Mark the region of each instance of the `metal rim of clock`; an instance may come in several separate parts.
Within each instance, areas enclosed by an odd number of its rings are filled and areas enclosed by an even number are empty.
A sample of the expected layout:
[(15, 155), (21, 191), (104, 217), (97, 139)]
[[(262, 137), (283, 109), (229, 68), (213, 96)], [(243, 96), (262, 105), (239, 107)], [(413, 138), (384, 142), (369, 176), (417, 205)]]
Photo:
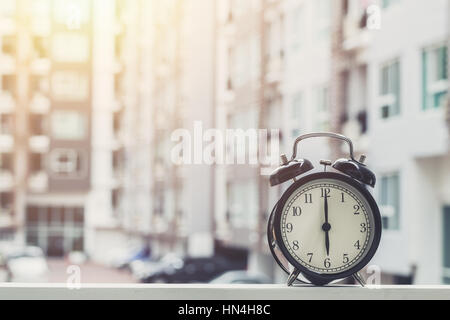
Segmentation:
[[(342, 174), (330, 172), (320, 172), (303, 177), (289, 187), (280, 200), (276, 205), (273, 226), (278, 246), (284, 256), (292, 266), (297, 269), (310, 281), (314, 284), (320, 285), (324, 285), (336, 280), (347, 278), (357, 273), (367, 265), (373, 257), (378, 249), (381, 237), (382, 229), (381, 215), (378, 207), (373, 197), (364, 185)], [(332, 179), (344, 182), (357, 189), (366, 199), (371, 209), (374, 220), (374, 238), (365, 256), (354, 266), (344, 272), (333, 274), (320, 274), (311, 271), (299, 263), (292, 257), (282, 241), (281, 226), (281, 221), (282, 211), (287, 200), (300, 186), (318, 179)], [(271, 253), (274, 255), (276, 261), (281, 267), (281, 263), (271, 248)], [(269, 231), (269, 246), (271, 247), (270, 238), (270, 229)], [(286, 273), (287, 271), (283, 266), (282, 268)], [(269, 229), (270, 227), (270, 219), (269, 221)]]
[[(272, 211), (270, 215), (268, 224), (267, 229), (267, 234), (268, 238), (269, 248), (273, 257), (279, 266), (285, 273), (289, 275), (290, 273), (289, 271), (283, 264), (280, 260), (275, 251), (275, 249), (273, 245), (274, 241), (276, 244), (276, 239), (275, 239), (273, 234), (274, 230), (274, 226), (273, 222), (275, 213), (279, 204), (279, 202), (278, 201), (272, 210)], [(311, 284), (306, 282), (299, 279), (295, 279), (301, 284)]]

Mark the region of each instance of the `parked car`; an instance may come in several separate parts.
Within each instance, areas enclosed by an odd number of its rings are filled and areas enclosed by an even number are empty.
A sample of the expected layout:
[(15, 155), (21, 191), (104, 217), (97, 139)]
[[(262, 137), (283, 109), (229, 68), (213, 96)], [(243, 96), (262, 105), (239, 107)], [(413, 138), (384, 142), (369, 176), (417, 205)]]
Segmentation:
[(171, 264), (167, 266), (162, 266), (147, 276), (141, 279), (142, 282), (149, 283), (207, 283), (213, 279), (227, 271), (239, 269), (239, 264), (219, 256), (216, 256), (208, 258), (184, 258), (180, 264)]
[(143, 246), (145, 247), (140, 247), (136, 249), (120, 250), (121, 251), (112, 252), (112, 256), (110, 258), (110, 265), (115, 268), (122, 270), (131, 270), (131, 264), (136, 261), (145, 261), (150, 260), (152, 255), (151, 250), (149, 246)]
[(273, 283), (267, 276), (260, 274), (254, 274), (247, 271), (229, 271), (212, 280), (210, 283), (213, 284), (269, 284)]
[(7, 261), (6, 266), (8, 274), (8, 280), (11, 282), (33, 283), (40, 282), (48, 282), (49, 271), (46, 259), (42, 250), (37, 247), (25, 247), (13, 251), (7, 255)]

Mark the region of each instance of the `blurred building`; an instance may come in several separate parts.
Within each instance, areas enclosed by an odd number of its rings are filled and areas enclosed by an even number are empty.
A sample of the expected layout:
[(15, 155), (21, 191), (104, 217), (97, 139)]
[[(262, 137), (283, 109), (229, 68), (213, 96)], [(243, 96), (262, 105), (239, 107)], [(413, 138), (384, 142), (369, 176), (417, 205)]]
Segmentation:
[(49, 256), (61, 257), (72, 251), (85, 251), (95, 260), (106, 262), (111, 251), (117, 248), (126, 248), (130, 244), (149, 243), (158, 254), (172, 251), (194, 255), (211, 255), (213, 251), (212, 186), (214, 182), (213, 169), (209, 166), (182, 167), (173, 163), (171, 157), (171, 134), (176, 129), (193, 127), (194, 121), (201, 120), (206, 128), (214, 128), (214, 1), (134, 1), (8, 0), (1, 3), (0, 27), (1, 39), (0, 173), (1, 209), (0, 223), (2, 239), (42, 247)]
[[(214, 45), (215, 25), (215, 2), (206, 0), (186, 1), (154, 1), (152, 14), (154, 39), (151, 49), (153, 57), (152, 62), (151, 112), (152, 122), (151, 132), (152, 140), (151, 169), (153, 176), (151, 183), (151, 196), (153, 207), (149, 240), (157, 254), (172, 252), (194, 256), (211, 256), (214, 251), (213, 226), (213, 198), (214, 183), (213, 166), (201, 163), (195, 164), (196, 155), (194, 149), (197, 142), (193, 139), (200, 138), (203, 142), (202, 130), (214, 128), (214, 85), (215, 63), (214, 59), (215, 49)], [(185, 154), (176, 156), (191, 156), (192, 165), (183, 166), (173, 161), (172, 151), (174, 146), (182, 141), (178, 135), (172, 136), (178, 129), (187, 130), (193, 137)], [(201, 129), (195, 126), (196, 121), (201, 121)], [(144, 121), (141, 128), (148, 128), (148, 123)]]
[[(204, 143), (206, 129), (278, 129), (281, 143), (281, 152), (290, 156), (295, 138), (308, 131), (339, 131), (352, 138), (359, 153), (365, 153), (379, 180), (374, 194), (383, 210), (384, 239), (374, 262), (380, 266), (387, 282), (439, 283), (450, 281), (450, 176), (450, 108), (448, 72), (450, 4), (448, 0), (421, 1), (417, 0), (215, 0), (3, 0), (0, 6), (0, 239), (40, 246), (49, 256), (61, 257), (74, 250), (87, 252), (95, 261), (108, 262), (112, 250), (148, 244), (156, 256), (171, 252), (203, 257), (225, 252), (246, 252), (249, 269), (263, 272), (278, 280), (283, 278), (267, 249), (266, 224), (271, 210), (286, 186), (271, 189), (263, 165), (210, 165), (195, 158), (195, 140), (190, 145), (191, 166), (173, 162), (173, 148), (178, 142), (177, 129), (185, 129)], [(317, 161), (347, 155), (340, 145), (319, 140), (303, 144), (300, 156), (314, 161), (317, 171), (323, 170)], [(254, 156), (252, 148), (246, 148), (246, 158)]]
[[(219, 129), (279, 129), (281, 150), (290, 156), (293, 142), (300, 134), (313, 131), (325, 131), (329, 129), (329, 90), (331, 22), (331, 2), (327, 0), (315, 1), (218, 1), (217, 60), (217, 97), (217, 125)], [(269, 188), (268, 176), (262, 175), (262, 165), (229, 165), (216, 167), (216, 237), (225, 247), (240, 248), (248, 251), (249, 270), (263, 272), (277, 278), (280, 274), (268, 249), (266, 237), (267, 220), (273, 207), (281, 195), (282, 187)], [(319, 169), (318, 161), (329, 157), (328, 141), (317, 141), (302, 150), (302, 156), (316, 160)]]
[(61, 256), (68, 251), (84, 249), (85, 209), (90, 186), (90, 153), (92, 95), (91, 86), (92, 63), (91, 56), (92, 37), (91, 30), (92, 19), (89, 1), (62, 1), (56, 2), (19, 0), (2, 2), (1, 9), (1, 102), (1, 204), (2, 238), (18, 238), (23, 242), (42, 247), (49, 256)]
[(378, 264), (387, 277), (385, 281), (397, 283), (413, 281), (420, 284), (449, 282), (449, 252), (448, 248), (450, 229), (449, 220), (450, 188), (450, 146), (445, 117), (449, 83), (448, 78), (449, 1), (398, 1), (338, 1), (335, 10), (333, 61), (334, 68), (333, 73), (334, 95), (336, 103), (334, 130), (340, 131), (353, 138), (363, 152), (368, 152), (371, 167), (375, 169), (378, 177), (378, 186), (375, 193), (382, 211), (384, 232), (380, 249), (373, 263)]
[[(238, 129), (247, 130), (267, 127), (266, 116), (267, 105), (266, 94), (268, 86), (265, 80), (269, 47), (265, 46), (266, 40), (266, 29), (269, 23), (264, 19), (265, 5), (263, 1), (224, 1), (218, 1), (217, 12), (216, 98), (216, 121), (218, 129), (224, 131), (228, 129)], [(225, 247), (245, 250), (256, 255), (261, 254), (264, 233), (262, 223), (266, 217), (266, 198), (259, 193), (267, 191), (262, 188), (263, 183), (258, 165), (236, 165), (220, 165), (216, 167), (215, 208), (216, 238)], [(273, 71), (278, 78), (273, 81), (272, 98), (281, 111), (281, 101), (278, 89), (282, 65), (282, 49), (280, 45), (271, 50), (276, 65)], [(276, 1), (271, 4), (274, 11), (273, 19), (278, 23), (279, 28), (273, 31), (275, 36), (280, 38), (282, 33), (280, 20), (279, 3)], [(235, 151), (235, 141), (230, 141), (227, 149)], [(244, 147), (246, 158), (254, 156), (249, 149)], [(266, 266), (267, 262), (260, 265)]]
[(94, 4), (97, 12), (95, 34), (98, 41), (94, 49), (96, 60), (95, 82), (98, 94), (93, 116), (98, 129), (93, 136), (93, 179), (90, 201), (92, 224), (88, 231), (90, 242), (89, 251), (95, 260), (107, 262), (113, 249), (125, 249), (148, 245), (156, 257), (170, 252), (195, 256), (211, 256), (214, 250), (212, 210), (213, 168), (207, 165), (181, 166), (173, 162), (171, 150), (178, 141), (172, 140), (172, 133), (181, 128), (194, 132), (194, 121), (202, 121), (205, 130), (214, 126), (214, 2), (208, 1), (178, 1), (116, 0), (114, 8), (109, 1), (99, 1)]

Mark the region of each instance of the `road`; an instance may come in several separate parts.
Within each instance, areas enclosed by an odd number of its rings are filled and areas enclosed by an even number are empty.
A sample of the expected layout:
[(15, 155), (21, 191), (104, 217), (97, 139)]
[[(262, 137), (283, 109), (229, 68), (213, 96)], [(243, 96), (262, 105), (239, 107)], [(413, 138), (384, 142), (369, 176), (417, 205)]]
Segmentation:
[[(129, 272), (114, 269), (102, 266), (89, 262), (80, 266), (81, 283), (136, 283), (136, 281)], [(48, 263), (50, 271), (49, 283), (66, 283), (70, 275), (69, 271), (70, 264), (64, 260), (49, 260)]]

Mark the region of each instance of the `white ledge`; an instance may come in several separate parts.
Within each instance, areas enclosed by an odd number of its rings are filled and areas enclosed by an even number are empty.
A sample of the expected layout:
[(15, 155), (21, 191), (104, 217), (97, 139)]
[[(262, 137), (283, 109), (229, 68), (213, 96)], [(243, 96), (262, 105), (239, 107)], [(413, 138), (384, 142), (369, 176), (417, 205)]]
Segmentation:
[(66, 284), (16, 284), (6, 283), (0, 285), (0, 299), (31, 299), (54, 300), (83, 299), (142, 300), (317, 300), (321, 299), (342, 300), (408, 300), (427, 299), (450, 300), (450, 286), (389, 286), (373, 287), (339, 286), (322, 288), (305, 286), (288, 288), (282, 285), (153, 285), (93, 284), (83, 284), (80, 289), (69, 289)]

